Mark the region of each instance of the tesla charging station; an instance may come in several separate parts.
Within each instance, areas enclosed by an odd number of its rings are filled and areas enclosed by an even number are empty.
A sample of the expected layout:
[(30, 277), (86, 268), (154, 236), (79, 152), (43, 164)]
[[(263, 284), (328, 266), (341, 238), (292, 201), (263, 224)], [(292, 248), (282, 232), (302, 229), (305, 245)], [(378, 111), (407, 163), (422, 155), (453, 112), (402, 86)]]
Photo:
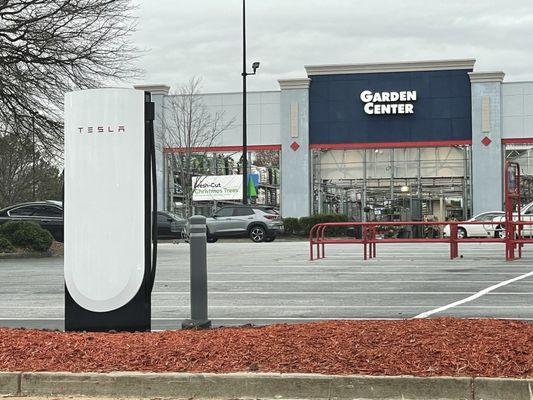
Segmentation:
[(154, 107), (149, 93), (132, 89), (107, 88), (70, 92), (65, 95), (65, 175), (64, 220), (65, 330), (70, 331), (145, 331), (151, 329), (151, 292), (154, 281), (156, 242), (152, 250), (151, 242), (156, 230), (156, 218), (152, 224), (152, 205), (156, 203), (153, 125)]

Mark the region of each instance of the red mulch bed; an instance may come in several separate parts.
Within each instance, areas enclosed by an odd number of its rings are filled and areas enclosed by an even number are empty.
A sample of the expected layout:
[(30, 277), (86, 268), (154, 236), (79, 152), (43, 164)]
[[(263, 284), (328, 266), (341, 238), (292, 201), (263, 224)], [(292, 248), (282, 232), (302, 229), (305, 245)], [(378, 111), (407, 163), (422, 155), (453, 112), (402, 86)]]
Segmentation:
[(385, 375), (521, 377), (533, 377), (533, 324), (516, 321), (494, 320), (471, 320), (444, 318), (440, 319), (392, 321), (335, 321), (292, 325), (284, 324), (261, 327), (222, 328), (205, 331), (169, 331), (149, 333), (68, 333), (49, 331), (14, 329), (0, 329), (0, 371), (60, 371), (85, 372), (130, 371), (235, 372), (239, 371)]

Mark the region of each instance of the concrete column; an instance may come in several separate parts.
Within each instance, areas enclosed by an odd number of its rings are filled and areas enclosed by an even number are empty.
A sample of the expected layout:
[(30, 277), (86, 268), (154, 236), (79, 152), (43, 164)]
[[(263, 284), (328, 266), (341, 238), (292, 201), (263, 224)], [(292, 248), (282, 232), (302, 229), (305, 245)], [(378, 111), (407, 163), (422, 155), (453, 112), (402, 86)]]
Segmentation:
[(502, 101), (501, 86), (504, 76), (504, 72), (469, 72), (471, 84), (472, 114), (472, 172), (473, 214), (487, 211), (503, 209), (503, 176), (502, 129)]
[(154, 130), (156, 151), (156, 165), (157, 173), (158, 199), (157, 210), (167, 210), (167, 183), (165, 177), (165, 162), (163, 153), (162, 132), (163, 131), (162, 127), (164, 111), (164, 97), (169, 94), (170, 87), (165, 85), (137, 85), (133, 87), (138, 90), (143, 90), (151, 93), (155, 108)]
[(311, 159), (309, 145), (309, 78), (278, 80), (281, 90), (280, 112), (281, 124), (281, 194), (281, 213), (283, 217), (296, 217), (309, 216), (311, 212)]

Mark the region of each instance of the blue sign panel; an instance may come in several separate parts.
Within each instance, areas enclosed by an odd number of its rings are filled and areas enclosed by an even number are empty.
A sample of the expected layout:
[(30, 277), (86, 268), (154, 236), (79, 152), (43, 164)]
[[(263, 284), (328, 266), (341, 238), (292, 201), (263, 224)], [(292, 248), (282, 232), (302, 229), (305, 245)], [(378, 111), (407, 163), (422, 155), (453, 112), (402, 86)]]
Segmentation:
[(311, 76), (309, 115), (310, 144), (366, 143), (383, 142), (416, 142), (461, 140), (471, 140), (471, 95), (470, 82), (468, 74), (472, 70), (442, 70), (438, 71), (321, 75)]

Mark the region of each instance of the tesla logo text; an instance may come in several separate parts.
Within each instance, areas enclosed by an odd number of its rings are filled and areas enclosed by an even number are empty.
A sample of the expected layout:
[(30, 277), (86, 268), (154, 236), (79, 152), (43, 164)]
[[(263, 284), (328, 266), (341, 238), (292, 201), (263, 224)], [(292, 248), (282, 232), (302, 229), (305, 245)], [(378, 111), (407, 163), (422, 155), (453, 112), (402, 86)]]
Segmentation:
[(125, 133), (126, 131), (125, 126), (123, 125), (113, 126), (110, 125), (106, 126), (94, 126), (82, 127), (78, 127), (78, 133), (83, 134), (107, 133)]

